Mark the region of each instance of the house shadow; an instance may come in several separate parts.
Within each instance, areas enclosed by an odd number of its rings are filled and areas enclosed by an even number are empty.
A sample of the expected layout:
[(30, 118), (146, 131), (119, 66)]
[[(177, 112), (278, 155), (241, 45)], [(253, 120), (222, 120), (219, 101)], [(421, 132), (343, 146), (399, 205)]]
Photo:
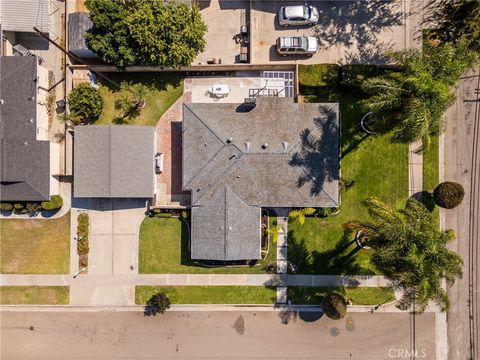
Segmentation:
[[(300, 187), (310, 184), (310, 192), (312, 196), (317, 195), (321, 192), (326, 181), (335, 181), (339, 180), (339, 135), (338, 114), (329, 107), (324, 105), (319, 105), (319, 112), (323, 115), (314, 119), (314, 125), (317, 129), (304, 129), (300, 135), (300, 150), (294, 153), (289, 163), (291, 167), (300, 167), (303, 171), (297, 180), (297, 186)], [(320, 132), (320, 137), (315, 134)]]

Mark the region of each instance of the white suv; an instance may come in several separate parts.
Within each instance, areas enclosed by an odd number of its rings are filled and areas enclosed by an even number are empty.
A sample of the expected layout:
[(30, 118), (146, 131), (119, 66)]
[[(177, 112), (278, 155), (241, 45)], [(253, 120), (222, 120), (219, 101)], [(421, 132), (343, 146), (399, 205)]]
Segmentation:
[(312, 25), (317, 24), (319, 16), (318, 10), (314, 6), (300, 5), (295, 6), (285, 6), (281, 7), (278, 14), (278, 18), (280, 26), (301, 25)]
[(302, 36), (298, 37), (278, 37), (276, 45), (277, 51), (280, 55), (284, 56), (293, 55), (301, 55), (312, 56), (317, 52), (318, 46), (318, 40), (314, 37), (309, 37)]

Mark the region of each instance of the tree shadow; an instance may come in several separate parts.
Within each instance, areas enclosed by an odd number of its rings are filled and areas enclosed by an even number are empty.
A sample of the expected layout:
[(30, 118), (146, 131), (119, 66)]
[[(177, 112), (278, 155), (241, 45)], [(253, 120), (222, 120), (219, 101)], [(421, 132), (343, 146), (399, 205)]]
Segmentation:
[[(304, 129), (300, 135), (300, 140), (301, 146), (300, 150), (293, 154), (291, 159), (289, 165), (293, 167), (302, 167), (303, 173), (297, 180), (297, 186), (302, 187), (310, 182), (311, 186), (310, 191), (311, 195), (317, 195), (322, 191), (325, 181), (339, 181), (338, 149), (339, 145), (339, 133), (338, 114), (328, 106), (323, 105), (319, 105), (319, 111), (323, 116), (314, 119), (315, 129)], [(319, 132), (319, 137), (315, 134)]]
[[(182, 73), (168, 72), (127, 72), (118, 72), (114, 73), (108, 73), (108, 77), (118, 84), (119, 84), (123, 81), (134, 83), (141, 83), (145, 85), (148, 91), (165, 91), (170, 86), (176, 87), (180, 85), (184, 77)], [(100, 78), (99, 80), (103, 86), (105, 86), (114, 92), (118, 92), (119, 90), (118, 86), (114, 85), (109, 81), (105, 81)]]
[(351, 48), (356, 45), (360, 49), (377, 42), (377, 35), (385, 28), (402, 24), (402, 6), (401, 2), (393, 2), (381, 0), (371, 0), (367, 2), (363, 1), (332, 1), (316, 4), (321, 15), (319, 21), (314, 30), (319, 42), (319, 46), (320, 50), (329, 48), (334, 45), (340, 45)]

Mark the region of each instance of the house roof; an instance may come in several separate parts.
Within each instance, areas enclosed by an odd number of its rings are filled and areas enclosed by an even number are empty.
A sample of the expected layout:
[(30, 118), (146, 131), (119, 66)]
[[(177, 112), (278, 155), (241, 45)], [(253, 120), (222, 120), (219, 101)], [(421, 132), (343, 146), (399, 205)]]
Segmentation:
[(0, 58), (0, 97), (3, 102), (0, 106), (0, 199), (4, 201), (37, 201), (50, 200), (50, 146), (48, 141), (36, 141), (37, 123), (37, 65), (35, 57), (4, 56)]
[[(213, 254), (207, 259), (228, 260), (251, 259), (250, 255), (260, 248), (260, 235), (257, 231), (260, 227), (259, 208), (264, 207), (333, 207), (339, 205), (339, 131), (338, 104), (318, 104), (294, 103), (290, 98), (257, 98), (253, 109), (244, 104), (184, 104), (183, 135), (183, 188), (192, 192), (192, 217), (193, 221), (192, 258), (201, 259), (206, 255)], [(250, 215), (244, 219), (248, 226), (241, 223), (233, 225), (226, 235), (225, 230), (228, 226), (228, 213), (234, 213), (244, 206), (237, 202), (224, 201), (218, 195), (227, 190), (258, 216)], [(196, 229), (196, 218), (201, 219), (201, 228)], [(230, 250), (236, 243), (242, 251)], [(230, 249), (229, 253), (216, 248)], [(247, 212), (245, 207), (239, 214)], [(227, 224), (222, 228), (216, 224)]]
[(40, 31), (47, 33), (49, 32), (49, 0), (0, 0), (0, 22), (4, 31), (29, 32), (34, 32), (33, 25), (40, 29)]
[(154, 191), (154, 182), (155, 128), (146, 126), (114, 125), (95, 125), (91, 126), (76, 126), (74, 134), (74, 196), (78, 197), (147, 198), (153, 197)]
[(77, 12), (73, 13), (70, 13), (68, 17), (68, 43), (69, 51), (73, 51), (81, 49), (88, 49), (85, 42), (85, 34), (88, 30), (92, 28), (93, 24), (90, 18), (88, 13), (84, 12)]

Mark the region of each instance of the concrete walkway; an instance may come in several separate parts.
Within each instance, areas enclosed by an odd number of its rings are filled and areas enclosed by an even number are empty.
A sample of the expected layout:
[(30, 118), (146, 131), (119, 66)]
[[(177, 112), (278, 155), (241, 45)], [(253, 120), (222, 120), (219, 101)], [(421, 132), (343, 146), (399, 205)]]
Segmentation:
[(141, 285), (164, 286), (278, 286), (300, 286), (331, 287), (340, 286), (363, 287), (388, 287), (388, 282), (383, 276), (347, 276), (325, 275), (255, 274), (161, 274), (143, 275), (111, 274), (82, 275), (74, 279), (72, 275), (15, 275), (0, 275), (0, 283), (4, 286), (70, 286), (82, 288), (86, 286), (132, 286)]
[[(288, 217), (279, 216), (277, 219), (277, 225), (279, 228), (277, 236), (277, 264), (276, 271), (278, 275), (282, 275), (288, 273), (287, 260), (287, 245), (288, 223)], [(276, 294), (277, 300), (277, 304), (286, 304), (288, 299), (286, 286), (278, 286)]]
[(408, 189), (408, 196), (410, 197), (423, 191), (423, 153), (417, 150), (421, 148), (422, 144), (421, 142), (417, 142), (409, 144), (408, 149), (408, 178), (409, 182)]

